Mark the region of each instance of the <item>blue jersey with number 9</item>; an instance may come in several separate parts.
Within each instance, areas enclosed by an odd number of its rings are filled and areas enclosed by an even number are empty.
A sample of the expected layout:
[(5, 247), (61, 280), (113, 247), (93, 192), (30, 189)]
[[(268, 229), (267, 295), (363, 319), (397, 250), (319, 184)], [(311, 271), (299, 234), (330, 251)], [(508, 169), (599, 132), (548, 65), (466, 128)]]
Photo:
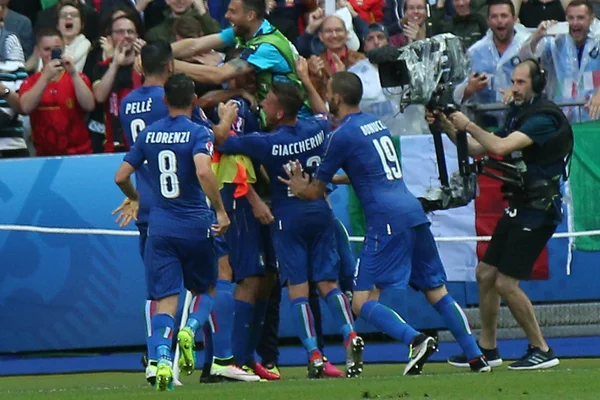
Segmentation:
[(360, 112), (347, 115), (329, 137), (320, 166), (315, 177), (324, 182), (331, 182), (333, 176), (341, 168), (346, 172), (365, 212), (368, 231), (375, 233), (389, 234), (429, 222), (419, 201), (408, 189), (404, 181), (397, 155), (389, 130), (376, 116)]
[(197, 178), (194, 156), (203, 155), (209, 162), (213, 152), (213, 132), (208, 128), (195, 123), (186, 116), (171, 117), (169, 116), (154, 123), (141, 132), (134, 145), (124, 160), (137, 169), (142, 168), (146, 160), (149, 171), (150, 184), (155, 202), (149, 214), (149, 235), (155, 235), (193, 239), (200, 239), (209, 237), (214, 214), (207, 204), (205, 195)]
[[(122, 101), (120, 106), (119, 115), (122, 128), (126, 138), (127, 142), (132, 147), (140, 133), (148, 126), (159, 120), (168, 116), (168, 110), (164, 102), (164, 88), (161, 86), (143, 86), (128, 94)], [(150, 208), (153, 204), (149, 173), (147, 165), (142, 165), (136, 172), (136, 185), (140, 198), (140, 206), (138, 216), (138, 223), (146, 223), (148, 218)]]

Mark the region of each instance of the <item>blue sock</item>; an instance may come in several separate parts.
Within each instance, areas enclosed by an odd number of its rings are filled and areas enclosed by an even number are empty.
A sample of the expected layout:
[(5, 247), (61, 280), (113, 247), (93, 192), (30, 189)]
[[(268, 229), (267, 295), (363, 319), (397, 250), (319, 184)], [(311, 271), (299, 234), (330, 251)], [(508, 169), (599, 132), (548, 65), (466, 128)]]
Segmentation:
[(234, 303), (232, 283), (225, 280), (217, 280), (216, 291), (214, 300), (213, 317), (214, 315), (213, 326), (214, 330), (213, 335), (213, 339), (214, 357), (221, 359), (228, 359), (232, 357), (232, 332), (234, 321)]
[(212, 365), (213, 361), (214, 351), (214, 345), (212, 327), (211, 321), (213, 312), (211, 314), (207, 322), (202, 326), (202, 330), (204, 341), (204, 364)]
[(146, 300), (145, 307), (145, 316), (147, 335), (147, 354), (148, 360), (155, 361), (157, 360), (155, 344), (152, 338), (153, 331), (152, 328), (152, 318), (155, 313), (156, 307), (156, 301)]
[(481, 351), (476, 342), (473, 336), (466, 316), (460, 306), (455, 301), (450, 294), (446, 294), (443, 298), (438, 301), (434, 306), (436, 310), (444, 319), (449, 329), (464, 352), (468, 360), (472, 360), (482, 355)]
[(378, 330), (382, 331), (393, 338), (400, 341), (408, 346), (418, 334), (420, 333), (406, 323), (396, 312), (389, 308), (374, 300), (368, 300), (362, 307), (359, 315)]
[(157, 314), (152, 317), (151, 324), (153, 333), (151, 339), (155, 347), (156, 356), (156, 360), (165, 362), (172, 363), (171, 352), (171, 348), (174, 330), (175, 330), (175, 320), (170, 314)]
[(187, 322), (186, 323), (186, 327), (190, 328), (194, 334), (202, 327), (207, 320), (209, 315), (213, 308), (214, 301), (211, 295), (207, 293), (203, 293), (193, 297)]
[(292, 315), (291, 315), (295, 330), (303, 345), (309, 354), (310, 356), (314, 351), (318, 351), (317, 341), (314, 323), (314, 317), (310, 308), (307, 297), (300, 297), (291, 301)]
[(349, 302), (345, 295), (341, 292), (339, 288), (335, 288), (328, 293), (325, 297), (325, 300), (332, 315), (343, 336), (345, 345), (348, 340), (351, 333), (354, 332), (353, 323), (354, 325), (353, 317)]
[(246, 364), (250, 362), (255, 360), (254, 354), (262, 336), (263, 329), (267, 306), (268, 306), (268, 300), (264, 299), (258, 299), (255, 304), (253, 320), (248, 344), (245, 361)]
[(254, 317), (254, 305), (237, 299), (235, 301), (235, 310), (233, 328), (235, 334), (232, 338), (233, 355), (236, 361), (242, 365), (244, 364), (248, 348), (252, 322)]

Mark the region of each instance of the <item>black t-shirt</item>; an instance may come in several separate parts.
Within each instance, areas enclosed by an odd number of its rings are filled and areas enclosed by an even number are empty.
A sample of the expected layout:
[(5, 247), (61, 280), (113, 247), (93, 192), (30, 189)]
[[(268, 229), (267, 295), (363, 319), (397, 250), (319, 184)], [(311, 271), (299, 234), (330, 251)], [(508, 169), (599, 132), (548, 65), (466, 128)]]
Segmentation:
[(547, 20), (565, 21), (566, 19), (565, 12), (561, 3), (559, 0), (553, 0), (547, 3), (543, 3), (538, 0), (530, 0), (526, 3), (522, 3), (519, 15), (520, 22), (525, 26), (529, 28), (537, 28), (540, 23)]

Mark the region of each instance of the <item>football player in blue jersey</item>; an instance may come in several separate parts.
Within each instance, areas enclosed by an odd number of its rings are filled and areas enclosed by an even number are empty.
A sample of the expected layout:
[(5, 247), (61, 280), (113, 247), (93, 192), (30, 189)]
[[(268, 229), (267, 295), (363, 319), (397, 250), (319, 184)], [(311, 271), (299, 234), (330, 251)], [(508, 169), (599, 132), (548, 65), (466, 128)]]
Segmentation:
[[(237, 284), (234, 294), (235, 301), (232, 343), (234, 358), (244, 369), (257, 375), (262, 379), (271, 380), (280, 380), (280, 375), (269, 371), (255, 360), (254, 354), (262, 333), (264, 320), (270, 294), (276, 279), (276, 270), (268, 270), (265, 254), (265, 236), (262, 232), (275, 220), (269, 208), (256, 192), (252, 184), (248, 184), (246, 193), (241, 193), (238, 184), (233, 182), (232, 176), (224, 176), (225, 181), (221, 193), (224, 204), (232, 222), (231, 229), (227, 232), (226, 237), (234, 279)], [(259, 119), (250, 102), (238, 95), (246, 91), (253, 92), (256, 85), (255, 74), (249, 73), (230, 80), (228, 89), (219, 94), (209, 93), (203, 103), (207, 105), (216, 99), (229, 99), (229, 95), (235, 95), (230, 99), (238, 105), (238, 115), (230, 129), (238, 135), (259, 131)], [(260, 174), (260, 164), (253, 162), (246, 157), (242, 158), (220, 158), (219, 170), (229, 168), (237, 174), (242, 164), (249, 163), (242, 168), (253, 168), (255, 175)], [(226, 61), (239, 56), (241, 49), (234, 49), (227, 53)], [(217, 106), (213, 114), (213, 121), (219, 121)]]
[[(128, 94), (122, 101), (119, 114), (122, 127), (128, 143), (134, 144), (140, 132), (153, 123), (168, 116), (169, 111), (164, 101), (164, 85), (173, 72), (173, 58), (170, 43), (158, 40), (145, 45), (141, 51), (142, 66), (145, 79), (143, 86)], [(218, 281), (214, 302), (213, 324), (207, 324), (206, 329), (213, 329), (218, 326), (217, 331), (210, 333), (215, 353), (226, 358), (231, 356), (231, 324), (227, 324), (227, 320), (232, 318), (232, 305), (228, 307), (228, 290), (222, 291)], [(140, 196), (140, 203), (136, 224), (140, 233), (140, 253), (143, 257), (147, 234), (147, 220), (150, 208), (153, 202), (148, 165), (146, 163), (136, 171), (136, 187)], [(147, 347), (146, 371), (146, 379), (154, 386), (157, 363), (153, 345)], [(238, 380), (255, 380), (239, 369), (215, 367), (215, 375)], [(114, 213), (120, 212), (117, 219), (123, 227), (131, 221), (130, 199), (126, 198), (123, 203)], [(220, 270), (228, 267), (227, 250), (222, 237), (216, 237), (215, 242), (219, 259)], [(151, 320), (156, 311), (156, 301), (147, 299), (145, 309), (147, 335), (152, 336)], [(221, 126), (213, 126), (200, 108), (194, 107), (192, 121), (218, 130)], [(211, 352), (206, 352), (209, 368), (213, 363)], [(233, 304), (230, 289), (229, 296)]]
[(298, 85), (290, 82), (273, 82), (271, 89), (262, 104), (271, 132), (230, 136), (221, 134), (215, 135), (216, 143), (220, 145), (219, 150), (231, 154), (244, 154), (261, 163), (266, 169), (270, 179), (272, 199), (272, 209), (275, 220), (272, 231), (272, 236), (282, 282), (287, 282), (295, 329), (309, 355), (308, 375), (311, 379), (323, 377), (323, 357), (317, 346), (313, 316), (308, 303), (309, 282), (316, 282), (321, 295), (325, 300), (343, 336), (346, 350), (346, 375), (350, 377), (359, 376), (362, 371), (362, 355), (364, 344), (353, 328), (353, 317), (347, 298), (340, 290), (337, 283), (339, 272), (339, 258), (336, 248), (333, 213), (323, 195), (308, 203), (294, 196), (285, 184), (278, 181), (277, 177), (283, 174), (283, 165), (292, 155), (301, 159), (303, 163), (315, 167), (319, 165), (325, 139), (328, 131), (329, 121), (323, 114), (310, 119), (298, 120), (298, 114), (304, 101)]
[[(182, 74), (169, 77), (164, 87), (169, 116), (152, 124), (142, 131), (117, 172), (114, 180), (131, 202), (133, 210), (139, 208), (139, 194), (132, 183), (130, 176), (147, 162), (154, 201), (148, 219), (148, 236), (144, 256), (148, 295), (157, 301), (157, 314), (152, 317), (152, 336), (147, 339), (155, 349), (157, 360), (156, 388), (161, 391), (173, 389), (171, 346), (181, 282), (194, 294), (186, 326), (177, 334), (186, 366), (193, 366), (192, 351), (183, 351), (193, 348), (193, 339), (197, 330), (206, 322), (213, 307), (212, 295), (217, 278), (217, 259), (213, 236), (225, 233), (230, 223), (219, 193), (217, 181), (210, 164), (213, 151), (213, 133), (207, 128), (191, 121), (192, 109), (196, 98), (194, 83)], [(207, 204), (207, 196), (216, 212), (217, 223), (213, 223), (215, 214)], [(223, 105), (225, 111), (232, 105)]]
[[(331, 133), (319, 168), (312, 178), (309, 174), (303, 173), (301, 165), (297, 162), (286, 172), (289, 179), (280, 178), (298, 197), (313, 201), (322, 197), (329, 182), (352, 184), (364, 209), (367, 222), (367, 232), (358, 263), (353, 299), (353, 311), (377, 328), (410, 347), (409, 360), (403, 374), (420, 374), (424, 363), (437, 348), (436, 340), (417, 331), (409, 325), (394, 311), (378, 302), (380, 291), (387, 288), (404, 288), (408, 284), (422, 291), (428, 300), (442, 317), (471, 362), (472, 371), (487, 372), (491, 370), (475, 341), (464, 312), (446, 290), (446, 275), (433, 237), (429, 228), (430, 223), (419, 201), (410, 193), (405, 184), (390, 133), (381, 121), (375, 116), (360, 112), (359, 105), (363, 93), (361, 81), (354, 73), (340, 72), (335, 74), (328, 84), (327, 98), (331, 113), (341, 121), (337, 129)], [(334, 178), (340, 167), (346, 172), (347, 176)]]

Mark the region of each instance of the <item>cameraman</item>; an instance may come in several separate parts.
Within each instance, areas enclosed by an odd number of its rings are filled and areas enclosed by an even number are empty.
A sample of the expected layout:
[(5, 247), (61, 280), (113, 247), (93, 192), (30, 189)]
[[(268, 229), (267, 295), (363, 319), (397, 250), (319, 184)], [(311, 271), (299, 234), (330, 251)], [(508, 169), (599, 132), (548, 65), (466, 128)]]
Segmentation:
[[(530, 343), (525, 356), (507, 367), (514, 370), (524, 370), (548, 368), (558, 365), (559, 361), (544, 339), (529, 299), (519, 286), (519, 281), (529, 278), (535, 261), (555, 231), (563, 216), (560, 186), (560, 178), (565, 175), (566, 163), (572, 151), (573, 135), (570, 125), (561, 110), (553, 103), (541, 97), (545, 82), (545, 73), (536, 61), (529, 59), (518, 64), (512, 75), (512, 104), (507, 116), (505, 128), (495, 135), (481, 128), (459, 112), (451, 113), (448, 118), (438, 114), (442, 127), (452, 140), (456, 141), (456, 131), (469, 132), (468, 142), (469, 154), (475, 156), (491, 153), (503, 156), (507, 162), (517, 167), (521, 173), (523, 185), (503, 185), (509, 205), (496, 227), (486, 252), (476, 269), (482, 329), (479, 344), (490, 365), (497, 368), (502, 362), (496, 342), (497, 317), (500, 304), (500, 297), (504, 299), (514, 317), (526, 334)], [(455, 366), (468, 366), (464, 355), (449, 358), (449, 363)]]

